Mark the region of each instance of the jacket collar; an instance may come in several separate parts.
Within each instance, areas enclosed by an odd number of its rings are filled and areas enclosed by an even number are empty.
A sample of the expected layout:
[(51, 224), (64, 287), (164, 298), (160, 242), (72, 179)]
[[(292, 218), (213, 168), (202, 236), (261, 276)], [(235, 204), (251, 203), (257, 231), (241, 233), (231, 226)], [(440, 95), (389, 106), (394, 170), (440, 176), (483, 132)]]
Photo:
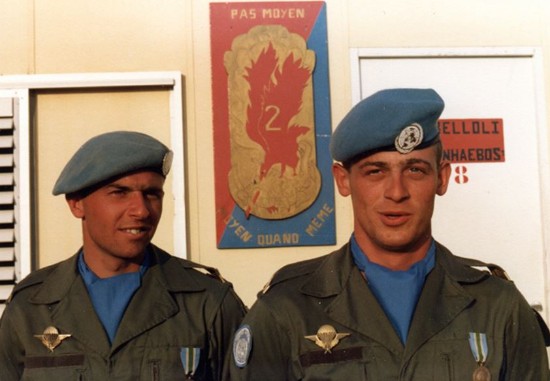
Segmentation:
[[(188, 276), (181, 276), (181, 266), (188, 270), (194, 267), (191, 263), (186, 262), (183, 264), (176, 259), (154, 245), (150, 245), (150, 249), (153, 254), (153, 259), (147, 272), (143, 277), (153, 276), (166, 288), (170, 291), (175, 292), (197, 292), (205, 289), (197, 282), (197, 275), (190, 271)], [(31, 298), (31, 303), (40, 304), (50, 304), (58, 302), (65, 297), (75, 282), (80, 276), (77, 266), (78, 256), (79, 252), (66, 260), (59, 263), (56, 267), (44, 281), (36, 293)]]
[[(303, 285), (301, 290), (304, 294), (316, 297), (328, 297), (340, 294), (347, 284), (352, 273), (359, 271), (355, 265), (350, 249), (350, 244), (348, 243), (330, 255), (326, 256), (322, 262)], [(460, 284), (476, 283), (484, 279), (490, 275), (486, 272), (480, 271), (472, 268), (468, 260), (455, 256), (445, 247), (436, 241), (436, 266), (439, 266), (450, 279)]]
[(402, 352), (403, 348), (400, 340), (377, 300), (369, 288), (365, 279), (354, 263), (349, 244), (346, 244), (340, 249), (325, 258), (315, 271), (311, 275), (301, 288), (301, 292), (312, 297), (323, 298), (332, 298), (325, 309), (326, 314), (334, 321), (352, 331), (368, 337), (384, 346), (392, 352), (397, 354)]
[(321, 263), (306, 281), (301, 288), (301, 292), (310, 296), (324, 298), (334, 296), (340, 294), (347, 284), (352, 271), (358, 271), (354, 264), (350, 249), (349, 243), (338, 250), (323, 258)]
[(116, 336), (114, 342), (110, 345), (99, 320), (96, 316), (90, 298), (82, 296), (87, 295), (86, 287), (78, 272), (77, 266), (78, 254), (56, 265), (43, 282), (36, 293), (29, 299), (32, 304), (56, 304), (51, 309), (51, 322), (59, 329), (70, 334), (85, 345), (106, 357), (133, 338), (178, 313), (179, 308), (174, 301), (171, 292), (201, 292), (204, 288), (198, 281), (199, 275), (194, 271), (189, 271), (194, 265), (189, 262), (180, 260), (151, 245), (151, 249), (154, 255), (151, 265), (143, 277), (142, 285), (135, 294), (126, 311)]
[(348, 244), (326, 257), (308, 278), (301, 288), (301, 293), (318, 298), (333, 298), (326, 308), (327, 314), (337, 322), (378, 342), (396, 354), (404, 352), (405, 358), (412, 356), (421, 345), (452, 322), (474, 300), (463, 288), (461, 284), (478, 282), (486, 278), (488, 274), (471, 268), (459, 258), (454, 256), (443, 246), (436, 242), (436, 265), (428, 276), (412, 322), (406, 348), (402, 344), (375, 297), (370, 290), (365, 279), (355, 265)]

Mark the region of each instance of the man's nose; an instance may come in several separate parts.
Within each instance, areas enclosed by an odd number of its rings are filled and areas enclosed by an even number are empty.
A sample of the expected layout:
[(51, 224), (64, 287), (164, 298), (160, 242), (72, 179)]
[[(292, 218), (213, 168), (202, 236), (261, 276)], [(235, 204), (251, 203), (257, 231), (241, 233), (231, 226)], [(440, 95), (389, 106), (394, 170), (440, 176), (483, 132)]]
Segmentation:
[(397, 173), (389, 177), (387, 181), (387, 185), (385, 191), (385, 197), (392, 200), (396, 202), (402, 201), (406, 199), (410, 196), (405, 180), (401, 174)]
[(145, 195), (141, 192), (132, 192), (130, 203), (129, 212), (130, 210), (131, 215), (140, 218), (146, 218), (150, 213), (149, 207), (149, 203)]

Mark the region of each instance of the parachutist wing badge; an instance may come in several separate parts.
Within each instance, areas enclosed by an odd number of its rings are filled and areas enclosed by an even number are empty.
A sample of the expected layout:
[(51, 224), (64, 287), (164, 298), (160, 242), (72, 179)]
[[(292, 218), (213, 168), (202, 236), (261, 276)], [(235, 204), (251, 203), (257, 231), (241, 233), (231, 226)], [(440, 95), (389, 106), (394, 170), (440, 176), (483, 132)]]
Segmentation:
[(70, 334), (59, 334), (59, 332), (54, 326), (49, 326), (44, 330), (43, 334), (39, 335), (34, 335), (37, 339), (41, 340), (42, 344), (52, 352), (54, 351), (54, 349), (60, 345), (62, 341), (70, 337)]
[(342, 339), (351, 335), (348, 333), (338, 333), (333, 326), (329, 325), (322, 325), (318, 330), (316, 335), (303, 336), (307, 339), (314, 342), (318, 346), (324, 349), (325, 353), (331, 353), (331, 351), (340, 341)]

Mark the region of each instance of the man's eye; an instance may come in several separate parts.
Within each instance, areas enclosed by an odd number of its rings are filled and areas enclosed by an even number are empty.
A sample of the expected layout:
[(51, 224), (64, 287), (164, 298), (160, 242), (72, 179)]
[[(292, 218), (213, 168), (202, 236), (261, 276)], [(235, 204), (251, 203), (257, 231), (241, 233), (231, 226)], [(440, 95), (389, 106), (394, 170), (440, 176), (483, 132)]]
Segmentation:
[(382, 170), (379, 168), (366, 168), (363, 170), (363, 174), (367, 176), (374, 175), (376, 175), (382, 173)]
[(365, 180), (370, 181), (377, 181), (383, 178), (384, 176), (384, 171), (379, 169), (375, 169), (377, 170), (369, 170), (363, 171), (361, 175)]
[(410, 170), (409, 171), (413, 173), (425, 173), (427, 172), (423, 169), (425, 168), (417, 167), (412, 167), (408, 169)]
[(163, 197), (163, 193), (161, 192), (150, 192), (145, 194), (148, 199), (156, 199), (154, 200), (161, 199)]

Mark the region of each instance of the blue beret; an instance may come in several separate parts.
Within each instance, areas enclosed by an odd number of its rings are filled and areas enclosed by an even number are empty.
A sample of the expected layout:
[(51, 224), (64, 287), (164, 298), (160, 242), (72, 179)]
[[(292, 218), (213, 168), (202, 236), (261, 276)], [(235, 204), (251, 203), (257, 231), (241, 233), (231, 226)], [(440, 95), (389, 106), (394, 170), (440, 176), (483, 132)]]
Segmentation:
[(172, 152), (162, 143), (148, 135), (142, 133), (129, 131), (117, 131), (102, 134), (92, 138), (82, 145), (65, 166), (53, 188), (53, 195), (73, 193), (91, 187), (109, 179), (121, 176), (130, 172), (142, 169), (150, 169), (166, 176), (170, 169), (172, 158)]
[(426, 147), (436, 142), (439, 137), (437, 121), (444, 108), (444, 101), (433, 89), (386, 89), (378, 92), (364, 99), (354, 106), (339, 124), (332, 135), (330, 143), (330, 150), (333, 160), (344, 162), (360, 155), (367, 155), (371, 152), (396, 150), (402, 153), (406, 153), (418, 148)]

